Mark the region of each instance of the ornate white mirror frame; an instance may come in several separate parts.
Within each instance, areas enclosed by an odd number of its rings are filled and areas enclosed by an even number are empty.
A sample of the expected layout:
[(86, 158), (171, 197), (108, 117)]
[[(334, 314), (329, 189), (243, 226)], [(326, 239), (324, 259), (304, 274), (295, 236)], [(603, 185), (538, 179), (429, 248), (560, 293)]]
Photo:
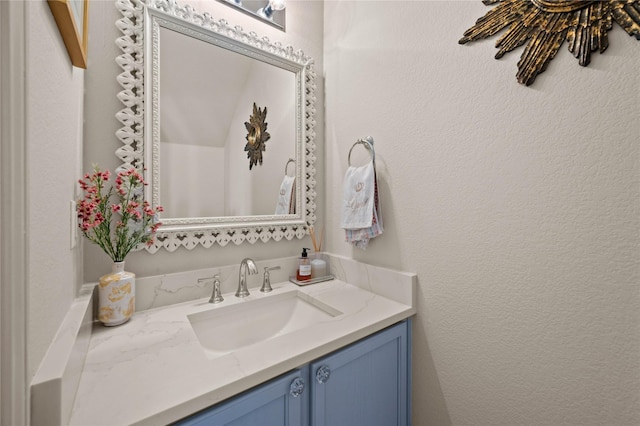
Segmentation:
[(182, 246), (192, 249), (200, 245), (207, 247), (217, 244), (224, 246), (230, 242), (236, 243), (301, 238), (307, 234), (309, 226), (315, 224), (315, 73), (312, 59), (289, 46), (285, 47), (253, 32), (245, 33), (240, 26), (231, 27), (224, 19), (215, 20), (207, 13), (199, 14), (190, 5), (180, 6), (173, 0), (116, 0), (116, 6), (123, 16), (115, 23), (123, 35), (115, 41), (122, 52), (115, 60), (123, 71), (116, 78), (123, 89), (116, 97), (125, 105), (116, 115), (122, 126), (115, 134), (122, 143), (115, 153), (122, 162), (119, 169), (134, 168), (144, 173), (147, 181), (152, 182), (145, 192), (145, 199), (150, 201), (154, 207), (159, 204), (158, 189), (154, 187), (159, 171), (158, 148), (158, 132), (157, 107), (158, 103), (157, 90), (152, 90), (158, 74), (157, 52), (154, 56), (153, 44), (158, 48), (159, 22), (174, 27), (178, 25), (187, 32), (237, 52), (296, 72), (296, 99), (298, 112), (296, 122), (296, 183), (299, 209), (292, 215), (231, 216), (210, 218), (171, 218), (160, 227), (153, 245), (145, 248), (152, 253), (162, 248), (172, 251)]

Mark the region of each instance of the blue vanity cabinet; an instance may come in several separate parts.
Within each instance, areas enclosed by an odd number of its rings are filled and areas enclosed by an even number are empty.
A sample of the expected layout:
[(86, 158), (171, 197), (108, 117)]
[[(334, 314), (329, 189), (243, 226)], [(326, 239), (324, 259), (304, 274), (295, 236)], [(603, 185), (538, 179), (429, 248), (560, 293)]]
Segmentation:
[(182, 426), (308, 426), (309, 422), (308, 409), (309, 400), (308, 379), (308, 365), (303, 368), (295, 370), (246, 392), (226, 402), (222, 403), (175, 423)]
[(180, 421), (177, 425), (202, 426), (206, 425), (217, 426), (409, 426), (410, 419), (410, 320), (406, 320), (330, 354), (307, 365)]
[(311, 364), (311, 405), (311, 426), (334, 426), (338, 425), (361, 426), (406, 426), (410, 424), (410, 402), (409, 321), (405, 321), (336, 352)]

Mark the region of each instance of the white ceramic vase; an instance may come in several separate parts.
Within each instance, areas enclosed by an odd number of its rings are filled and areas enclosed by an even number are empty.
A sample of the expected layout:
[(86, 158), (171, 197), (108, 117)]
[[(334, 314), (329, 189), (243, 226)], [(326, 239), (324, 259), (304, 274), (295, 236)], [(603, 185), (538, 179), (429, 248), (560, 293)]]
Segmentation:
[(133, 273), (124, 271), (124, 261), (113, 263), (111, 273), (101, 277), (99, 281), (99, 304), (98, 319), (106, 326), (114, 326), (122, 324), (128, 321), (135, 311), (135, 274)]

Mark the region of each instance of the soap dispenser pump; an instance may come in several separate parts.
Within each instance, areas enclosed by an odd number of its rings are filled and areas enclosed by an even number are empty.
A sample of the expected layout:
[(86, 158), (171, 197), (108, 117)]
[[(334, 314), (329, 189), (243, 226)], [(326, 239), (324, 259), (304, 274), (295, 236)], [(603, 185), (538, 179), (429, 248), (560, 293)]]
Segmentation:
[(299, 259), (299, 264), (296, 275), (296, 279), (299, 281), (306, 281), (311, 279), (311, 265), (310, 260), (307, 252), (308, 248), (303, 248), (301, 256)]

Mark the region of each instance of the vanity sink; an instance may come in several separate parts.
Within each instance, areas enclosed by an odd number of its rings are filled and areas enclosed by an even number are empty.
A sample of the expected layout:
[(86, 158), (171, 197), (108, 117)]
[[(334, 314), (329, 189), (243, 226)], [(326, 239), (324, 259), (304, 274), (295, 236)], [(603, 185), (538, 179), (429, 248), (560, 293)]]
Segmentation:
[(260, 342), (298, 330), (342, 314), (343, 313), (319, 301), (308, 295), (297, 290), (291, 290), (283, 293), (263, 295), (259, 295), (254, 299), (241, 301), (233, 305), (214, 307), (206, 311), (195, 313), (187, 316), (192, 327), (201, 345), (209, 357), (217, 357)]

